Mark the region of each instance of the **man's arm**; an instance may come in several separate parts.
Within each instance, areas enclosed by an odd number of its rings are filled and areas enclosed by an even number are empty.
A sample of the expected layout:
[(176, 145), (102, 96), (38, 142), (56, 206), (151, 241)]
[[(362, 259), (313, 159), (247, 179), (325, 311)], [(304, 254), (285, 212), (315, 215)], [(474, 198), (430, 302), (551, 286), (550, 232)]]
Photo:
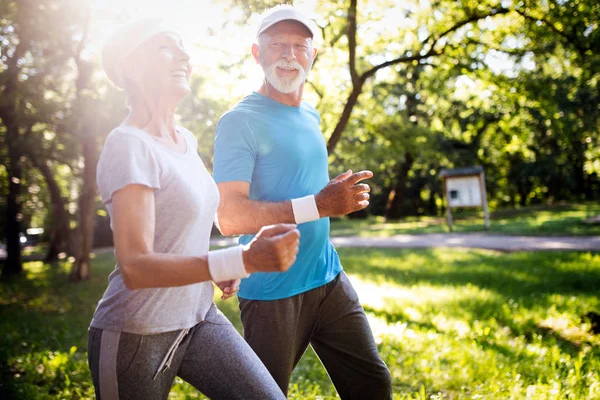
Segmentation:
[[(291, 200), (279, 202), (270, 202), (249, 200), (250, 183), (242, 181), (231, 181), (218, 184), (221, 199), (217, 213), (217, 224), (222, 234), (226, 236), (244, 234), (253, 234), (259, 231), (262, 226), (278, 223), (296, 223)], [(319, 193), (315, 194), (315, 202), (321, 218), (345, 215), (364, 208), (368, 206), (370, 186), (358, 182), (373, 177), (372, 171), (362, 171), (352, 174), (352, 171), (348, 171), (331, 180)]]

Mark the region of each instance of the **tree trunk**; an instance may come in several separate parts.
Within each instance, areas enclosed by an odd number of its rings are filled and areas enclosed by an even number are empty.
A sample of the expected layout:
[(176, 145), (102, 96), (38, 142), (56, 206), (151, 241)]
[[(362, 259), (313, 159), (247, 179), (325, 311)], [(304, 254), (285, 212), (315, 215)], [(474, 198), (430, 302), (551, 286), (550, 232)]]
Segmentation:
[(2, 275), (5, 276), (20, 274), (23, 270), (20, 239), (21, 227), (20, 219), (21, 217), (21, 201), (20, 197), (21, 191), (22, 168), (19, 156), (14, 149), (9, 148), (9, 168), (8, 172), (9, 186), (9, 193), (7, 198), (6, 217), (6, 234), (7, 256), (2, 271)]
[[(74, 58), (78, 73), (76, 81), (76, 105), (74, 114), (76, 115), (78, 128), (76, 131), (80, 133), (82, 140), (82, 154), (84, 161), (83, 181), (79, 204), (78, 245), (76, 260), (72, 268), (69, 280), (77, 282), (89, 279), (91, 275), (91, 254), (93, 243), (95, 215), (96, 179), (96, 168), (98, 153), (96, 138), (95, 134), (97, 130), (96, 122), (98, 117), (92, 112), (96, 107), (94, 100), (90, 95), (92, 83), (93, 68), (91, 63), (80, 57), (86, 44), (89, 24), (85, 23), (83, 27), (83, 35)], [(87, 8), (83, 20), (89, 22), (91, 16)]]
[(85, 161), (82, 191), (79, 201), (79, 220), (78, 229), (79, 243), (76, 262), (73, 265), (70, 278), (73, 281), (82, 281), (91, 278), (91, 261), (90, 254), (92, 250), (95, 218), (96, 176), (96, 165), (98, 156), (97, 151), (97, 144), (95, 138), (94, 131), (88, 128), (84, 132), (84, 137), (82, 153)]
[(21, 215), (21, 184), (22, 174), (21, 155), (19, 141), (19, 127), (17, 119), (18, 113), (16, 97), (14, 96), (18, 91), (18, 78), (21, 68), (19, 61), (26, 53), (29, 42), (27, 33), (19, 27), (20, 40), (12, 56), (5, 59), (4, 85), (0, 113), (0, 118), (6, 129), (6, 143), (9, 159), (7, 167), (9, 183), (9, 193), (7, 198), (6, 217), (6, 232), (7, 258), (2, 270), (2, 276), (20, 274), (23, 270), (20, 239), (21, 225), (20, 221)]
[(434, 189), (433, 184), (430, 183), (430, 196), (427, 203), (427, 213), (428, 215), (437, 216), (439, 215), (437, 206), (436, 201), (437, 191)]
[(585, 160), (585, 147), (581, 140), (577, 141), (573, 140), (573, 151), (571, 159), (571, 165), (573, 169), (573, 174), (575, 189), (575, 193), (579, 199), (577, 200), (582, 200), (586, 198), (586, 181)]
[(69, 223), (69, 214), (66, 209), (66, 203), (61, 194), (60, 188), (57, 183), (51, 170), (47, 163), (43, 161), (39, 161), (34, 157), (29, 157), (33, 165), (41, 172), (44, 177), (49, 190), (52, 204), (52, 210), (53, 224), (49, 246), (45, 257), (44, 262), (53, 262), (57, 260), (60, 253), (68, 253), (72, 252), (72, 247), (70, 242), (71, 234)]
[(594, 193), (592, 189), (593, 181), (591, 174), (586, 173), (584, 185), (585, 185), (584, 194), (585, 200), (588, 201), (592, 200), (594, 197)]
[(386, 218), (391, 220), (398, 219), (404, 216), (403, 209), (403, 205), (406, 193), (408, 178), (408, 173), (412, 167), (414, 160), (411, 153), (407, 152), (405, 155), (405, 161), (402, 163), (396, 176), (396, 182), (390, 194), (386, 208)]
[(362, 91), (362, 82), (359, 86), (354, 86), (352, 91), (347, 100), (342, 113), (338, 122), (328, 141), (327, 146), (328, 154), (332, 154), (337, 144), (340, 139), (345, 128), (350, 118), (352, 111), (358, 100), (358, 98)]

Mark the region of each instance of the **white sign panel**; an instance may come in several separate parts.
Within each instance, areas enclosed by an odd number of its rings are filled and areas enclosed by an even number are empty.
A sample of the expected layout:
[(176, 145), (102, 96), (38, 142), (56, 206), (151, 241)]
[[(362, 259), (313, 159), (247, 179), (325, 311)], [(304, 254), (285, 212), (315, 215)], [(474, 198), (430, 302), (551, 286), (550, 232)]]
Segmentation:
[(480, 178), (477, 176), (470, 176), (466, 177), (447, 177), (447, 192), (448, 202), (450, 207), (461, 207), (482, 206), (482, 196), (480, 182)]

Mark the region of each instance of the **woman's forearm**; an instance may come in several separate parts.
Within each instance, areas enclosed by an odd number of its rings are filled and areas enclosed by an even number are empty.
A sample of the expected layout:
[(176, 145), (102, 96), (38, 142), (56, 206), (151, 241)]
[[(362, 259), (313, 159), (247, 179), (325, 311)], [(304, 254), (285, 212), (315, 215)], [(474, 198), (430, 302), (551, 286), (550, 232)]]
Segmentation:
[(154, 253), (152, 252), (143, 254), (131, 255), (124, 259), (119, 260), (119, 255), (117, 250), (117, 257), (122, 273), (125, 285), (130, 289), (169, 287), (181, 286), (212, 280), (208, 268), (207, 256), (197, 257), (168, 254)]

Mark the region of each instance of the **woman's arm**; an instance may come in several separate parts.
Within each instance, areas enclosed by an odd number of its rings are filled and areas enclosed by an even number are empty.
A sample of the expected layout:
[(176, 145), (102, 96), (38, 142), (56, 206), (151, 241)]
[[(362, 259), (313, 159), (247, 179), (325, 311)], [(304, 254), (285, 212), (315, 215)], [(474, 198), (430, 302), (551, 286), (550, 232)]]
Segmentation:
[(125, 285), (130, 289), (135, 289), (155, 287), (168, 287), (181, 286), (211, 280), (206, 256), (202, 257), (195, 257), (155, 253), (153, 248), (155, 231), (155, 213), (154, 190), (144, 185), (129, 185), (114, 193), (112, 198), (113, 216), (113, 227), (116, 257), (121, 269)]
[[(112, 197), (113, 230), (116, 256), (121, 269), (125, 285), (130, 289), (181, 286), (211, 280), (207, 256), (197, 257), (160, 253), (154, 253), (155, 215), (154, 190), (144, 185), (131, 184), (114, 193)], [(265, 228), (243, 251), (243, 259), (245, 268), (248, 273), (257, 272), (281, 272), (286, 270), (295, 262), (299, 241), (299, 233), (294, 225), (279, 225)]]

